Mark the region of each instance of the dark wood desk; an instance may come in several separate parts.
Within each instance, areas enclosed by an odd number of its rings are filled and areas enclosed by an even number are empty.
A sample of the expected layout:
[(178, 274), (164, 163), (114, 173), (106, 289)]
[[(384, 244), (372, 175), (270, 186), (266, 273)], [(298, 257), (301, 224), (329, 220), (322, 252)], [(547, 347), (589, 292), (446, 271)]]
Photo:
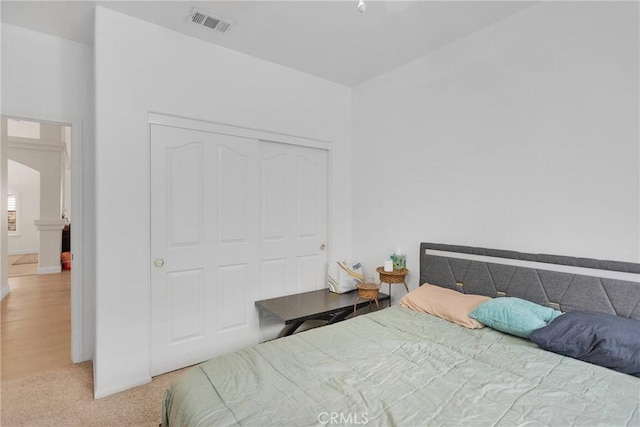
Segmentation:
[[(254, 302), (259, 311), (272, 314), (284, 322), (285, 326), (280, 333), (279, 337), (291, 335), (307, 320), (326, 320), (328, 324), (339, 322), (354, 312), (354, 304), (359, 295), (357, 291), (341, 294), (332, 293), (325, 289), (258, 301)], [(371, 301), (362, 299), (355, 305), (358, 309), (371, 304)], [(378, 301), (390, 301), (389, 295), (379, 293)]]

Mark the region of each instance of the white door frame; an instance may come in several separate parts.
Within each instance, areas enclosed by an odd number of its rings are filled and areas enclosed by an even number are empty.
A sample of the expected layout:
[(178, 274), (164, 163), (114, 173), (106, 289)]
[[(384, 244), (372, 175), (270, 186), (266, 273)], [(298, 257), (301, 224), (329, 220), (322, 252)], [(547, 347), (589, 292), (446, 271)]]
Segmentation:
[[(93, 349), (85, 348), (85, 334), (83, 274), (83, 206), (82, 201), (83, 179), (82, 119), (78, 117), (53, 116), (40, 117), (36, 114), (23, 113), (19, 114), (5, 110), (1, 116), (5, 118), (24, 120), (37, 122), (71, 126), (71, 145), (72, 149), (71, 158), (71, 217), (73, 221), (74, 228), (71, 234), (71, 245), (73, 257), (73, 266), (71, 270), (71, 359), (73, 363), (77, 363), (93, 359)], [(6, 229), (1, 233), (7, 233)]]
[(302, 146), (323, 149), (331, 153), (332, 143), (328, 141), (280, 133), (264, 130), (200, 120), (150, 112), (148, 116), (149, 121), (149, 125), (154, 124), (187, 129), (237, 136), (275, 142)]

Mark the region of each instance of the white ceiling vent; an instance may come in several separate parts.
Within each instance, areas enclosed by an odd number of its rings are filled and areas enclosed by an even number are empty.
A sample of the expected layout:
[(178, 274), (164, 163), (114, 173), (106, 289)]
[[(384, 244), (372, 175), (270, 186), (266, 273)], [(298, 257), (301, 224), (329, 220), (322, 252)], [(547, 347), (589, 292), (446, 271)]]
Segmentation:
[(223, 33), (229, 30), (232, 23), (214, 15), (208, 14), (208, 13), (196, 8), (193, 8), (190, 14), (188, 21), (200, 25), (204, 26)]

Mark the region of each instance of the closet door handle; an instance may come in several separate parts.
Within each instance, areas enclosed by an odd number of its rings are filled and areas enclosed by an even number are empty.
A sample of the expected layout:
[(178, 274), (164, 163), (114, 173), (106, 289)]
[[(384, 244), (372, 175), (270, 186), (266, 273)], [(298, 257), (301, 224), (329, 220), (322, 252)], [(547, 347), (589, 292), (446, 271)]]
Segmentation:
[(159, 268), (163, 267), (164, 264), (164, 260), (162, 259), (156, 259), (154, 263), (157, 268)]

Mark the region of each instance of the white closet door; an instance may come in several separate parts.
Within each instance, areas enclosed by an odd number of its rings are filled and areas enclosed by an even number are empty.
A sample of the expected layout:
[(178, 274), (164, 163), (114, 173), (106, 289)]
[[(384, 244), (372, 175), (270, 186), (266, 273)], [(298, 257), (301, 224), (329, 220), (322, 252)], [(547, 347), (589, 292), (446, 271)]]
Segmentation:
[(327, 158), (328, 154), (326, 150), (265, 141), (261, 141), (260, 148), (261, 170), (262, 232), (262, 289), (261, 298), (268, 298), (319, 289), (326, 287), (326, 249), (328, 204), (327, 203)]
[(252, 296), (258, 291), (257, 252), (258, 199), (256, 189), (258, 185), (258, 140), (154, 125), (151, 129), (151, 262), (151, 324), (152, 346), (151, 370), (154, 375), (184, 367), (255, 343), (258, 336)]
[(262, 141), (257, 139), (157, 125), (151, 125), (151, 374), (156, 375), (196, 363), (257, 343), (259, 335), (258, 320), (254, 302), (262, 298), (323, 288), (326, 262), (328, 155), (326, 150)]

